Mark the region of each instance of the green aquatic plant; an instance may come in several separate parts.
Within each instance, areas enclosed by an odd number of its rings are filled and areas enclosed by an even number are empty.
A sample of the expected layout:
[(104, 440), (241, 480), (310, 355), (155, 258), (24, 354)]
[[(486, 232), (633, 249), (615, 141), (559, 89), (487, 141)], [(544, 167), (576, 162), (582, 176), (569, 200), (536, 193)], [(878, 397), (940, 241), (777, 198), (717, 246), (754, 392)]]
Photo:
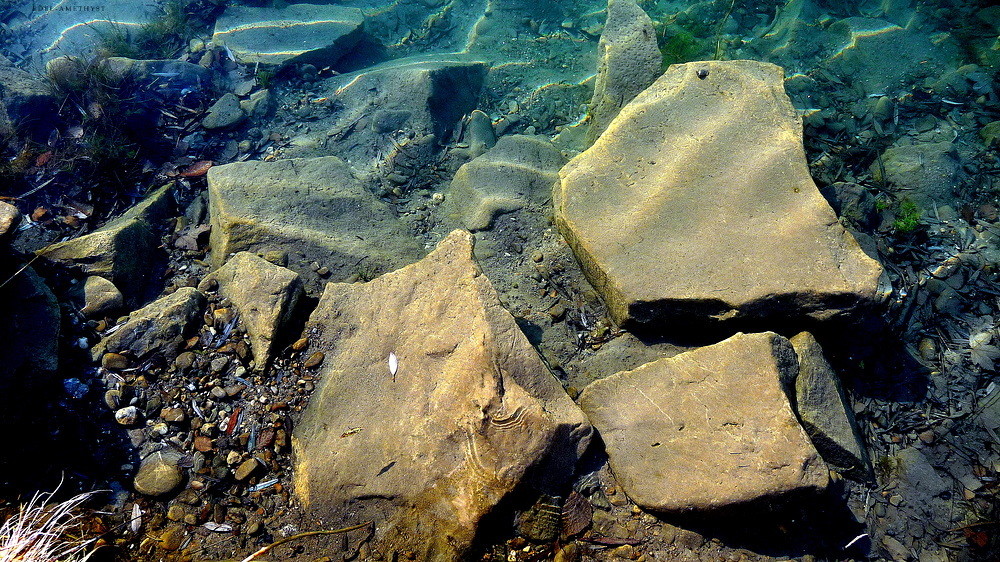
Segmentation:
[(691, 31), (681, 28), (676, 28), (671, 32), (664, 32), (659, 43), (663, 69), (671, 65), (696, 60), (707, 50), (705, 42), (694, 35)]
[(918, 229), (921, 224), (921, 218), (922, 212), (918, 205), (910, 199), (905, 197), (899, 201), (895, 212), (896, 216), (893, 222), (893, 227), (897, 232), (905, 234), (910, 233)]

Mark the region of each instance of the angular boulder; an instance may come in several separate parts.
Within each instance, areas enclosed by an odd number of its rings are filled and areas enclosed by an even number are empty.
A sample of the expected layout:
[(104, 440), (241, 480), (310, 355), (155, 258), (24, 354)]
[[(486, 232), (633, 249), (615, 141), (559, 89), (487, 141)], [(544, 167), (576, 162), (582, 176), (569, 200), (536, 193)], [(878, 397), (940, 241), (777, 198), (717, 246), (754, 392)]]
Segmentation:
[(232, 253), (249, 250), (256, 253), (287, 252), (288, 267), (302, 275), (309, 289), (319, 289), (320, 279), (312, 266), (314, 262), (328, 269), (331, 280), (340, 281), (356, 275), (371, 278), (420, 259), (425, 254), (419, 243), (408, 234), (389, 206), (364, 189), (352, 175), (350, 167), (337, 157), (280, 160), (271, 162), (247, 161), (212, 167), (208, 173), (208, 191), (210, 200), (212, 261), (214, 267), (221, 267)]
[(799, 367), (794, 387), (795, 409), (806, 432), (825, 461), (844, 473), (861, 478), (867, 477), (871, 471), (867, 453), (860, 440), (853, 410), (850, 406), (839, 378), (827, 361), (819, 344), (810, 332), (802, 332), (790, 339), (798, 359)]
[(565, 162), (563, 155), (547, 138), (538, 136), (511, 135), (502, 137), (493, 148), (463, 165), (457, 171), (447, 191), (446, 201), (454, 213), (458, 215), (465, 227), (471, 230), (485, 230), (490, 228), (495, 217), (502, 213), (516, 211), (531, 203), (543, 204), (550, 198), (552, 186), (559, 179), (558, 171)]
[(154, 286), (158, 289), (161, 280), (157, 266), (160, 242), (158, 226), (174, 209), (172, 187), (168, 184), (156, 190), (121, 216), (95, 231), (80, 237), (51, 245), (36, 252), (41, 258), (64, 265), (88, 275), (96, 275), (109, 280), (122, 290), (127, 305), (134, 306), (140, 303)]
[(594, 94), (590, 104), (588, 143), (593, 143), (607, 127), (624, 105), (654, 82), (661, 72), (662, 58), (652, 21), (643, 9), (633, 0), (609, 0), (607, 10), (608, 15), (598, 46), (599, 63)]
[(154, 352), (159, 352), (172, 360), (188, 332), (188, 324), (201, 313), (205, 303), (205, 295), (193, 287), (183, 287), (171, 294), (163, 297), (132, 313), (123, 325), (92, 348), (91, 352), (93, 360), (99, 360), (104, 353), (124, 354), (134, 359), (143, 358)]
[(612, 469), (626, 494), (642, 508), (663, 512), (714, 511), (766, 499), (823, 489), (828, 481), (827, 468), (796, 419), (783, 389), (795, 376), (796, 358), (789, 341), (775, 333), (738, 334), (719, 343), (642, 365), (631, 371), (621, 372), (588, 385), (578, 401), (604, 440)]
[(656, 330), (682, 325), (686, 331), (729, 323), (743, 329), (766, 326), (768, 321), (824, 320), (852, 311), (876, 298), (882, 267), (863, 252), (851, 234), (844, 229), (810, 177), (803, 150), (801, 120), (783, 90), (781, 69), (773, 64), (750, 61), (712, 61), (675, 65), (626, 106), (593, 146), (564, 165), (554, 195), (556, 221), (594, 287), (602, 294), (615, 321), (629, 325), (657, 323)]
[(472, 258), (472, 235), (456, 230), (423, 260), (364, 284), (329, 284), (307, 325), (312, 346), (325, 351), (320, 383), (292, 437), (295, 454), (295, 490), (305, 505), (327, 520), (375, 520), (375, 541), (383, 553), (411, 550), (420, 560), (459, 560), (471, 544), (481, 520), (515, 489), (525, 485), (550, 494), (558, 493), (589, 441), (591, 429), (585, 417), (549, 372)]
[(273, 65), (310, 63), (318, 66), (333, 66), (359, 42), (365, 17), (359, 8), (331, 5), (303, 4), (287, 4), (282, 7), (257, 7), (229, 5), (217, 20), (214, 28), (213, 41), (223, 43), (231, 50), (240, 62), (248, 64), (260, 63)]
[(301, 278), (296, 272), (271, 263), (249, 252), (239, 252), (223, 266), (203, 279), (199, 287), (203, 291), (208, 290), (213, 280), (217, 282), (219, 293), (230, 300), (237, 310), (249, 337), (257, 368), (264, 369), (270, 361), (274, 343), (281, 329), (287, 325), (303, 292)]

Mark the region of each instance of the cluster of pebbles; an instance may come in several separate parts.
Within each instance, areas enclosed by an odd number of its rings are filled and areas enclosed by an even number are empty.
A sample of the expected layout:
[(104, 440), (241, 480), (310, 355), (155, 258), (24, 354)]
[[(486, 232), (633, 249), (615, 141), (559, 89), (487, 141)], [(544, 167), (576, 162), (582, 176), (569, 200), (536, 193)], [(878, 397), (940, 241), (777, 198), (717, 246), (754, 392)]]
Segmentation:
[[(155, 354), (141, 362), (117, 353), (104, 353), (98, 374), (106, 390), (103, 400), (109, 414), (126, 431), (138, 461), (123, 466), (123, 474), (134, 474), (132, 485), (137, 493), (126, 499), (120, 513), (128, 519), (117, 523), (130, 530), (120, 540), (125, 544), (137, 536), (144, 537), (134, 545), (145, 556), (157, 551), (183, 551), (182, 559), (206, 548), (219, 552), (232, 552), (247, 545), (247, 540), (265, 541), (294, 506), (290, 493), (290, 434), (295, 415), (302, 410), (316, 380), (312, 371), (322, 363), (323, 353), (309, 351), (309, 338), (301, 338), (285, 348), (265, 373), (255, 368), (248, 339), (230, 302), (210, 291), (207, 307), (194, 333), (186, 339), (175, 358)], [(108, 327), (104, 334), (112, 333), (118, 324)]]

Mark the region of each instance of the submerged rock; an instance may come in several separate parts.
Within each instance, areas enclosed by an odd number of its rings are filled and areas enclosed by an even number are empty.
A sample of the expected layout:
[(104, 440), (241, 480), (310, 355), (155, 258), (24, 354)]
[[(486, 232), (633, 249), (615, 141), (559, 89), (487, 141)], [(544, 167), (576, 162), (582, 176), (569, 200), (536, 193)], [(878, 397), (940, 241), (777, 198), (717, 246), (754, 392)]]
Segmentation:
[(169, 493), (178, 487), (183, 480), (183, 472), (179, 464), (182, 458), (181, 454), (171, 451), (157, 451), (144, 458), (133, 481), (134, 489), (139, 493), (150, 496), (161, 496)]
[(352, 7), (301, 3), (285, 5), (281, 7), (257, 7), (229, 5), (217, 20), (214, 28), (213, 41), (225, 44), (241, 63), (290, 64), (313, 64), (319, 66), (333, 66), (360, 41), (364, 15), (360, 9)]
[(310, 265), (315, 262), (328, 269), (329, 280), (340, 281), (356, 276), (371, 278), (420, 259), (425, 253), (417, 241), (408, 234), (389, 206), (366, 190), (352, 175), (349, 167), (338, 157), (281, 160), (271, 162), (247, 161), (212, 167), (207, 174), (212, 228), (211, 239), (213, 267), (221, 267), (232, 254), (242, 251), (286, 253), (288, 267), (303, 276), (308, 288), (317, 289), (321, 278)]
[(6, 137), (26, 133), (35, 140), (44, 142), (56, 121), (58, 113), (58, 105), (48, 86), (44, 81), (14, 65), (9, 59), (0, 54), (0, 133)]
[(293, 271), (271, 263), (248, 252), (239, 252), (223, 266), (205, 278), (200, 285), (201, 290), (207, 290), (213, 281), (218, 283), (219, 293), (230, 300), (236, 308), (249, 337), (257, 367), (263, 370), (270, 361), (275, 341), (282, 328), (286, 326), (302, 294), (302, 283), (299, 275)]
[(862, 478), (868, 477), (871, 471), (867, 453), (860, 439), (853, 413), (838, 376), (827, 362), (816, 339), (809, 332), (803, 332), (790, 339), (798, 358), (799, 367), (794, 387), (795, 409), (808, 435), (824, 460), (846, 474)]
[(326, 80), (326, 97), (336, 100), (341, 108), (329, 120), (318, 122), (312, 133), (295, 138), (285, 152), (289, 156), (316, 156), (322, 154), (334, 154), (350, 163), (364, 179), (379, 183), (389, 169), (406, 168), (406, 175), (417, 175), (438, 157), (439, 152), (463, 117), (475, 109), (487, 72), (487, 66), (482, 60), (463, 54), (406, 57)]
[(112, 334), (91, 349), (93, 360), (98, 360), (106, 352), (121, 354), (127, 354), (133, 358), (142, 358), (155, 351), (171, 358), (175, 356), (187, 332), (188, 324), (199, 315), (205, 303), (205, 295), (193, 287), (183, 287), (175, 292), (157, 300), (129, 315), (129, 320)]
[(306, 506), (328, 520), (375, 520), (376, 542), (384, 552), (412, 550), (418, 559), (458, 560), (469, 547), (483, 518), (516, 488), (525, 487), (552, 494), (559, 492), (589, 440), (591, 429), (584, 416), (541, 361), (472, 258), (472, 235), (456, 230), (422, 261), (363, 284), (329, 284), (309, 321), (310, 346), (326, 350), (318, 387), (292, 437), (295, 450), (295, 490)]
[(564, 165), (554, 195), (556, 221), (592, 284), (603, 296), (615, 321), (632, 325), (682, 325), (686, 331), (730, 325), (757, 326), (808, 319), (823, 320), (852, 312), (876, 299), (882, 268), (863, 252), (852, 235), (843, 228), (809, 176), (803, 149), (801, 121), (783, 90), (781, 68), (749, 60), (677, 64), (625, 107), (593, 146)]
[(234, 93), (227, 93), (220, 97), (208, 110), (207, 114), (202, 121), (202, 126), (206, 129), (223, 129), (232, 127), (240, 123), (246, 118), (246, 114), (242, 108), (239, 98)]
[(165, 185), (152, 193), (121, 216), (92, 233), (70, 240), (54, 244), (36, 252), (41, 258), (62, 264), (86, 274), (99, 276), (109, 280), (123, 291), (127, 305), (137, 305), (154, 286), (159, 290), (158, 260), (160, 240), (157, 225), (173, 211), (174, 204), (171, 185)]
[(14, 235), (15, 231), (21, 220), (22, 216), (17, 207), (9, 203), (0, 201), (0, 243), (7, 243)]
[(628, 496), (641, 507), (662, 512), (712, 511), (800, 492), (814, 492), (827, 486), (828, 470), (795, 417), (782, 386), (795, 377), (795, 355), (788, 340), (771, 332), (754, 334), (738, 334), (722, 342), (649, 363), (595, 382), (586, 388), (578, 401), (604, 440), (612, 470)]
[(92, 318), (110, 313), (124, 305), (123, 295), (113, 283), (99, 276), (88, 276), (84, 282), (83, 291), (84, 306), (79, 310), (83, 315)]
[(885, 150), (880, 159), (871, 166), (872, 175), (876, 181), (889, 183), (899, 188), (901, 194), (914, 201), (920, 209), (930, 210), (935, 205), (950, 204), (954, 199), (954, 189), (960, 165), (955, 155), (955, 148), (951, 142), (914, 142), (907, 137)]
[(590, 128), (588, 132), (588, 142), (592, 143), (607, 127), (624, 105), (654, 82), (661, 72), (662, 55), (658, 46), (652, 20), (634, 0), (609, 0), (607, 10), (607, 22), (601, 35), (598, 48), (599, 62), (594, 94), (590, 106)]
[(546, 138), (539, 136), (512, 135), (501, 138), (496, 145), (485, 153), (460, 167), (448, 188), (446, 200), (452, 211), (459, 215), (466, 228), (475, 231), (489, 229), (496, 216), (502, 213), (518, 210), (531, 203), (542, 204), (550, 199), (552, 186), (559, 179), (558, 171), (565, 161), (564, 155)]

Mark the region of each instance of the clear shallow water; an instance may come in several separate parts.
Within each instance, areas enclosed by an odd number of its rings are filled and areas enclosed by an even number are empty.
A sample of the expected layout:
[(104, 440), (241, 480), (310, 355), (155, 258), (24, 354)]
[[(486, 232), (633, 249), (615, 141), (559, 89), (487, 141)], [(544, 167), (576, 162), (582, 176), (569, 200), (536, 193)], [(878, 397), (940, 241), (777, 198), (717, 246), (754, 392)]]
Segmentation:
[[(989, 293), (961, 288), (959, 309), (926, 296), (906, 313), (928, 277), (922, 273), (953, 257), (951, 248), (968, 249), (967, 239), (988, 239), (997, 175), (995, 153), (981, 131), (997, 118), (997, 19), (984, 2), (831, 2), (792, 0), (788, 2), (640, 2), (653, 21), (665, 64), (715, 58), (769, 60), (786, 68), (786, 90), (805, 117), (805, 141), (813, 174), (821, 187), (855, 184), (876, 200), (842, 207), (842, 217), (872, 239), (893, 271), (897, 308), (891, 310), (897, 342), (917, 348), (930, 338), (939, 348), (932, 361), (919, 354), (934, 375), (908, 388), (898, 365), (885, 368), (891, 374), (876, 378), (879, 367), (848, 365), (845, 374), (855, 373), (858, 409), (874, 456), (885, 459), (935, 432), (956, 443), (926, 452), (937, 472), (954, 480), (954, 509), (984, 513), (970, 523), (988, 521), (994, 508), (990, 478), (995, 477), (997, 444), (971, 425), (963, 429), (961, 412), (980, 408), (980, 398), (992, 394), (993, 369), (988, 366), (990, 338), (996, 337), (996, 305)], [(334, 2), (362, 10), (371, 42), (380, 47), (345, 72), (386, 60), (457, 52), (490, 65), (481, 97), (474, 103), (497, 124), (511, 123), (504, 133), (539, 133), (551, 136), (571, 129), (585, 120), (597, 62), (597, 41), (603, 28), (604, 6), (602, 2), (454, 1)], [(89, 51), (101, 32), (79, 35), (112, 21), (125, 30), (145, 20), (136, 2), (66, 2), (40, 10), (38, 5), (8, 9), (4, 48), (16, 62), (37, 70), (51, 55)], [(958, 553), (970, 543), (961, 531), (926, 537), (921, 514), (901, 515), (887, 486), (856, 493), (875, 536), (891, 535), (918, 553), (950, 540)], [(301, 81), (298, 67), (271, 83), (284, 106), (272, 125), (279, 137), (308, 138), (307, 127), (318, 129), (312, 109), (331, 97), (320, 82)], [(190, 24), (195, 48), (175, 53), (196, 65), (203, 56), (217, 13), (209, 4), (191, 3), (200, 25)], [(935, 163), (952, 170), (946, 182), (920, 182), (923, 172), (904, 175), (904, 157)], [(900, 232), (901, 207), (892, 207), (905, 197), (920, 201), (915, 211), (931, 234)], [(245, 63), (220, 67), (254, 89), (265, 85), (259, 66)], [(535, 343), (570, 372), (574, 359), (542, 334)], [(315, 155), (307, 143), (293, 144), (285, 153), (261, 151), (252, 158)], [(221, 162), (248, 154), (220, 142), (210, 155)], [(417, 212), (421, 195), (397, 198), (401, 213)], [(974, 269), (962, 275), (986, 280), (993, 263)], [(517, 253), (525, 244), (500, 239), (495, 246)], [(997, 243), (986, 240), (978, 253), (996, 252)], [(517, 307), (519, 293), (505, 286)], [(955, 430), (942, 419), (959, 419)], [(971, 501), (961, 492), (976, 487)]]

